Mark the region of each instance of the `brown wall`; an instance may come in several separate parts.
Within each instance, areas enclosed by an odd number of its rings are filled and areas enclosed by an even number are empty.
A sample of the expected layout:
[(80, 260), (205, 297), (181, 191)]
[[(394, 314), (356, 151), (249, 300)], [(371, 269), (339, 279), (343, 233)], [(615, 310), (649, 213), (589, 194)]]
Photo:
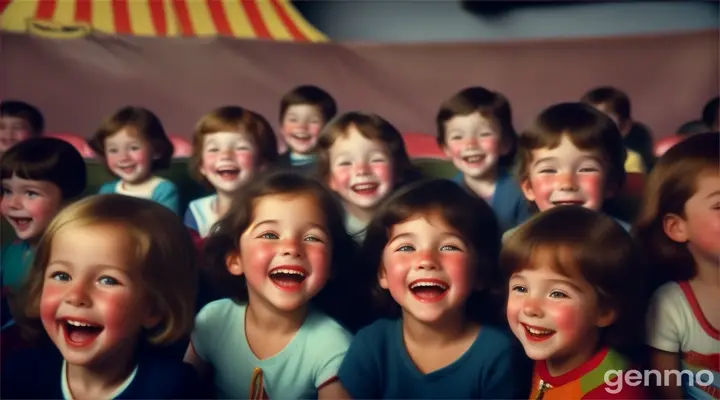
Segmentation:
[(96, 36), (74, 40), (53, 40), (0, 32), (0, 97), (22, 99), (38, 105), (46, 115), (48, 132), (71, 132), (89, 136), (103, 118), (124, 104), (136, 104), (150, 108), (160, 115), (170, 133), (189, 135), (196, 120), (205, 112), (219, 105), (237, 104), (259, 111), (275, 123), (280, 96), (294, 85), (309, 83), (320, 85), (330, 91), (338, 101), (341, 110), (364, 109), (382, 114), (401, 130), (432, 133), (435, 112), (442, 99), (467, 85), (480, 85), (503, 92), (511, 101), (519, 130), (541, 109), (554, 102), (577, 100), (591, 86), (611, 84), (626, 90), (632, 98), (634, 118), (648, 124), (658, 137), (666, 136), (685, 121), (698, 118), (704, 103), (718, 92), (718, 31), (658, 36), (525, 42), (519, 43), (393, 44), (302, 44), (224, 39), (164, 39)]

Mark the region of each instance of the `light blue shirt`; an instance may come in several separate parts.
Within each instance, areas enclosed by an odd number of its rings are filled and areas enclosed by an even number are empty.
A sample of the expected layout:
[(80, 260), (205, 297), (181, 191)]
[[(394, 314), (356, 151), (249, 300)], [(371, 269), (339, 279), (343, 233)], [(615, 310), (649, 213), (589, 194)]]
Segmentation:
[(213, 194), (199, 199), (193, 200), (189, 205), (184, 217), (184, 221), (185, 225), (199, 233), (202, 238), (207, 237), (211, 228), (218, 220), (218, 214), (212, 209), (217, 199), (217, 194)]
[(102, 185), (99, 191), (99, 194), (109, 194), (114, 193), (127, 195), (131, 195), (135, 197), (140, 197), (147, 198), (165, 206), (180, 216), (180, 199), (178, 190), (175, 184), (168, 180), (162, 178), (158, 178), (161, 182), (156, 185), (152, 192), (145, 196), (142, 196), (128, 193), (122, 190), (122, 181), (120, 180), (107, 183)]

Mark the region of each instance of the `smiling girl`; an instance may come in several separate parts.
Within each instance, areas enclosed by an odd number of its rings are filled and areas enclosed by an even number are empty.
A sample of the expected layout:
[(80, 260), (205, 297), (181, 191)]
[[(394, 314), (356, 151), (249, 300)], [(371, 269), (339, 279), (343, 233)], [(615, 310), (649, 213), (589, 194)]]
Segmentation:
[(21, 326), (31, 329), (41, 323), (53, 346), (19, 352), (2, 364), (2, 398), (63, 398), (67, 399), (159, 398), (198, 397), (194, 384), (198, 380), (192, 368), (176, 360), (153, 356), (156, 346), (168, 345), (188, 334), (192, 326), (197, 276), (194, 250), (190, 237), (179, 219), (165, 208), (151, 201), (116, 195), (101, 195), (87, 198), (65, 208), (53, 221), (40, 241), (31, 273), (23, 293)]
[(626, 371), (632, 366), (617, 349), (642, 343), (642, 327), (643, 299), (647, 298), (644, 288), (643, 264), (628, 233), (610, 218), (599, 213), (577, 206), (556, 207), (539, 215), (521, 226), (504, 244), (501, 254), (501, 266), (509, 278), (508, 287), (507, 318), (511, 328), (524, 347), (527, 355), (536, 362), (532, 382), (532, 393), (530, 398), (540, 400), (598, 398), (637, 399), (649, 398), (642, 387), (625, 385), (619, 391), (609, 390), (611, 382), (604, 382), (607, 371)]
[(111, 173), (120, 179), (105, 184), (99, 189), (99, 194), (114, 193), (153, 200), (169, 208), (177, 214), (181, 213), (178, 190), (173, 182), (154, 175), (157, 171), (169, 167), (174, 148), (166, 134), (161, 122), (156, 115), (149, 110), (139, 107), (124, 107), (108, 118), (98, 129), (90, 142), (91, 147), (103, 160)]

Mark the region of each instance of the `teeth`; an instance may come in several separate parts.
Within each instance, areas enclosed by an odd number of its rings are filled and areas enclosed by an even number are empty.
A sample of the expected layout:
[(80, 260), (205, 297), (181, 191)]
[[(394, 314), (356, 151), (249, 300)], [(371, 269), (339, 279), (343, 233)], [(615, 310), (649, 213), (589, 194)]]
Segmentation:
[(448, 287), (447, 285), (435, 282), (415, 282), (417, 283), (413, 283), (410, 287), (412, 289), (419, 287), (438, 287), (442, 289), (447, 289)]
[(283, 274), (287, 274), (304, 276), (306, 275), (302, 272), (297, 270), (291, 269), (284, 269), (280, 268), (282, 269), (277, 269), (272, 271), (269, 275)]
[(308, 134), (303, 134), (295, 133), (297, 134), (292, 134), (293, 137), (300, 139), (309, 139), (311, 136)]
[(353, 186), (353, 189), (362, 191), (363, 190), (369, 190), (373, 189), (377, 187), (377, 184), (373, 183), (368, 183), (370, 184), (358, 184)]
[(549, 334), (553, 332), (552, 330), (540, 330), (528, 327), (527, 325), (526, 328), (531, 334), (538, 335), (545, 335)]
[(70, 325), (80, 327), (96, 327), (96, 325), (89, 324), (76, 321), (68, 320), (65, 321)]
[(466, 161), (471, 163), (478, 162), (482, 160), (483, 156), (477, 155), (478, 156), (473, 156), (465, 157), (465, 159)]

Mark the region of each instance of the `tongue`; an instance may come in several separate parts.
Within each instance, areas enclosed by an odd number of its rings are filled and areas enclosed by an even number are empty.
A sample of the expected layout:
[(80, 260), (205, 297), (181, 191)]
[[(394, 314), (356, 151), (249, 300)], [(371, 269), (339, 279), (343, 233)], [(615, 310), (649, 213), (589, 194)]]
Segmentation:
[(96, 328), (89, 328), (75, 327), (73, 328), (69, 328), (68, 335), (72, 342), (83, 343), (91, 341), (97, 337), (101, 331), (100, 329)]
[(418, 297), (423, 298), (434, 298), (439, 296), (443, 294), (445, 290), (437, 286), (421, 286), (412, 290), (414, 294)]
[(301, 275), (287, 274), (276, 274), (271, 276), (271, 279), (277, 284), (281, 286), (294, 286), (298, 285), (303, 281), (303, 277)]

